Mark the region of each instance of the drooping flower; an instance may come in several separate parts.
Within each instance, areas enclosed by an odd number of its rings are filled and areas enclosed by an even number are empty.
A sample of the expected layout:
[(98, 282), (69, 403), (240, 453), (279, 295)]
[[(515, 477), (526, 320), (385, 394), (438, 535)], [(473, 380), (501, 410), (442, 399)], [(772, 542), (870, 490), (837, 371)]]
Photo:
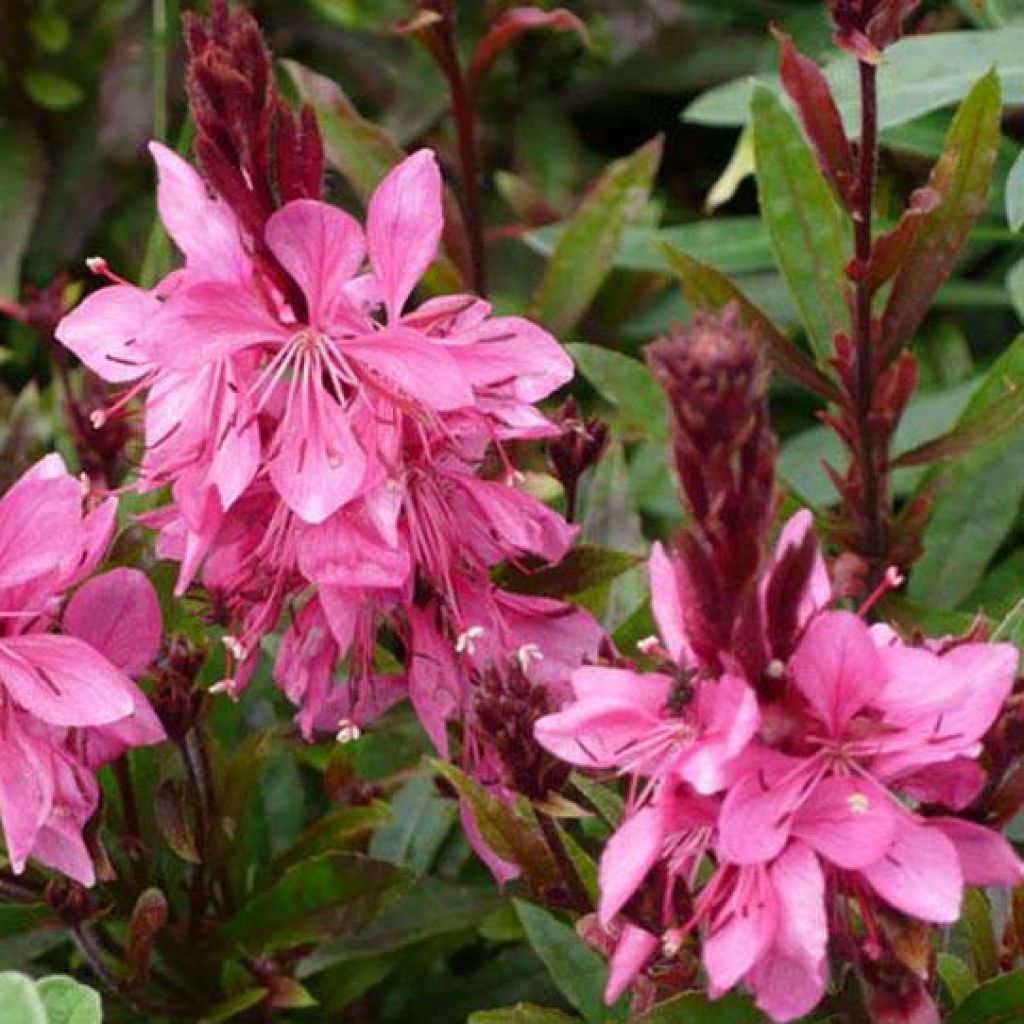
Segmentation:
[[(130, 675), (140, 673), (155, 654), (160, 632), (159, 610), (147, 580), (134, 570), (120, 570), (83, 584), (62, 613), (63, 596), (93, 571), (109, 543), (114, 524), (114, 502), (109, 500), (83, 515), (81, 483), (67, 473), (58, 455), (42, 459), (0, 499), (0, 761), (0, 814), (8, 856), (19, 873), (30, 856), (89, 885), (95, 876), (81, 831), (96, 809), (99, 792), (92, 770), (132, 746), (159, 742), (165, 734)], [(116, 620), (113, 593), (134, 594), (130, 617)]]

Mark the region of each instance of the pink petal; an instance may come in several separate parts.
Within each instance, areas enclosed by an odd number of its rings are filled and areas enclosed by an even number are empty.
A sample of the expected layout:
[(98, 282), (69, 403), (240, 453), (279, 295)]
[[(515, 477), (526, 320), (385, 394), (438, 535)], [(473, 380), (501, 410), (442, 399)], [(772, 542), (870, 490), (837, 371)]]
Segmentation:
[(157, 201), (161, 219), (172, 239), (188, 260), (189, 269), (197, 269), (210, 276), (224, 279), (241, 278), (247, 262), (234, 215), (224, 202), (212, 196), (196, 171), (187, 162), (161, 143), (154, 141), (149, 143), (149, 150), (157, 166), (159, 179)]
[(821, 781), (812, 790), (793, 821), (793, 832), (829, 861), (842, 868), (859, 869), (877, 861), (890, 847), (902, 812), (894, 806), (893, 799), (885, 790), (869, 780), (853, 776), (832, 776)]
[(441, 177), (433, 151), (423, 149), (402, 161), (384, 178), (370, 199), (367, 216), (367, 235), (371, 266), (381, 286), (390, 322), (397, 321), (410, 294), (430, 265), (437, 251), (443, 226), (441, 198)]
[(665, 823), (662, 808), (656, 804), (641, 809), (629, 815), (607, 842), (601, 857), (599, 872), (600, 895), (599, 920), (606, 926), (636, 891), (649, 871), (661, 856), (665, 839)]
[(740, 869), (731, 896), (711, 924), (703, 945), (703, 962), (708, 975), (711, 997), (716, 997), (735, 986), (759, 960), (771, 944), (776, 931), (779, 911), (772, 884), (764, 867), (757, 865)]
[(919, 824), (907, 814), (900, 824), (890, 849), (874, 864), (862, 869), (864, 877), (882, 897), (894, 907), (922, 920), (943, 924), (955, 922), (959, 915), (964, 881), (955, 845), (940, 830)]
[(312, 409), (290, 408), (278, 431), (279, 449), (269, 466), (270, 478), (287, 505), (305, 522), (314, 524), (322, 522), (358, 493), (364, 478), (366, 458), (350, 429), (346, 415), (332, 398), (325, 393), (316, 390), (298, 401), (308, 400)]
[(361, 228), (353, 218), (335, 206), (315, 200), (299, 199), (289, 203), (271, 216), (266, 225), (265, 235), (268, 246), (301, 289), (308, 302), (310, 323), (324, 329), (331, 321), (334, 309), (343, 296), (343, 288), (357, 273), (365, 257), (365, 244)]
[(77, 638), (57, 635), (26, 634), (0, 640), (0, 682), (14, 700), (28, 711), (51, 724), (70, 727), (106, 724), (125, 717), (133, 711), (133, 704), (127, 688), (128, 680), (101, 655)]
[(64, 613), (63, 624), (66, 631), (93, 647), (129, 676), (137, 677), (144, 673), (158, 653), (162, 634), (161, 612), (155, 589), (144, 574), (132, 568), (118, 568), (88, 581), (73, 595)]
[(470, 332), (486, 320), (492, 310), (490, 304), (474, 295), (453, 294), (438, 296), (427, 300), (402, 318), (403, 325), (434, 337), (443, 338), (458, 344), (465, 332)]
[(21, 873), (36, 841), (39, 830), (50, 815), (54, 794), (51, 761), (41, 744), (24, 735), (12, 714), (7, 721), (3, 735), (0, 739), (0, 759), (4, 768), (0, 773), (0, 819), (2, 823), (7, 854), (16, 873)]
[(77, 552), (80, 535), (82, 493), (80, 484), (64, 470), (60, 476), (32, 476), (30, 470), (0, 500), (0, 587), (6, 588), (21, 584), (41, 575), (56, 570)]
[(462, 701), (461, 678), (459, 670), (454, 661), (452, 647), (438, 635), (431, 614), (413, 608), (408, 612), (413, 636), (411, 663), (408, 676), (410, 701), (436, 750), (443, 756), (448, 757), (449, 747), (446, 723), (458, 716)]
[(341, 346), (345, 355), (368, 370), (368, 382), (396, 398), (407, 396), (428, 407), (440, 411), (448, 411), (472, 406), (475, 399), (471, 389), (454, 359), (443, 346), (405, 328), (391, 328), (371, 335), (345, 341)]
[(816, 763), (787, 758), (767, 769), (757, 768), (747, 771), (730, 787), (722, 807), (717, 851), (724, 860), (738, 864), (752, 864), (770, 860), (780, 853), (788, 841), (796, 814), (819, 773)]
[(981, 792), (987, 777), (985, 771), (977, 761), (963, 756), (947, 762), (929, 765), (915, 774), (900, 776), (898, 783), (899, 792), (920, 803), (937, 803), (958, 811), (971, 804)]
[(610, 1006), (617, 1000), (659, 950), (661, 940), (649, 932), (628, 922), (623, 928), (609, 963), (608, 974), (604, 997), (605, 1003)]
[(659, 541), (652, 546), (649, 564), (649, 573), (652, 609), (661, 637), (673, 659), (680, 665), (691, 665), (695, 659), (685, 633), (685, 616), (683, 606), (683, 596), (680, 588), (676, 564)]
[(404, 587), (409, 578), (412, 566), (408, 550), (403, 547), (390, 548), (383, 544), (380, 537), (357, 518), (346, 516), (342, 511), (322, 523), (303, 531), (298, 544), (299, 569), (310, 581), (353, 589), (398, 590)]
[(193, 371), (204, 365), (254, 345), (283, 343), (291, 332), (265, 309), (255, 294), (235, 284), (218, 281), (203, 281), (197, 284), (182, 288), (164, 302), (159, 312), (149, 320), (139, 342), (146, 356), (154, 363), (167, 370)]
[(981, 886), (1017, 886), (1024, 880), (1024, 867), (1010, 843), (994, 829), (958, 818), (942, 817), (927, 819), (929, 827), (938, 829), (954, 844), (965, 884)]
[(849, 720), (869, 703), (885, 684), (886, 671), (866, 625), (852, 613), (835, 611), (822, 614), (809, 625), (790, 662), (790, 671), (796, 684), (834, 736), (840, 736)]
[(890, 644), (880, 649), (880, 656), (886, 668), (888, 680), (874, 702), (885, 711), (887, 720), (907, 722), (923, 715), (933, 715), (944, 710), (959, 698), (967, 682), (951, 663), (930, 651), (901, 644)]
[(760, 726), (760, 715), (755, 693), (740, 677), (728, 674), (713, 682), (701, 684), (699, 694), (702, 734), (687, 753), (678, 770), (682, 776), (698, 793), (707, 795), (719, 792), (726, 784), (731, 766), (753, 738)]
[(150, 370), (150, 362), (136, 342), (147, 322), (160, 308), (160, 302), (150, 293), (129, 285), (111, 285), (90, 294), (70, 313), (62, 319), (55, 332), (56, 338), (69, 349), (92, 371), (105, 381), (119, 383), (137, 379)]

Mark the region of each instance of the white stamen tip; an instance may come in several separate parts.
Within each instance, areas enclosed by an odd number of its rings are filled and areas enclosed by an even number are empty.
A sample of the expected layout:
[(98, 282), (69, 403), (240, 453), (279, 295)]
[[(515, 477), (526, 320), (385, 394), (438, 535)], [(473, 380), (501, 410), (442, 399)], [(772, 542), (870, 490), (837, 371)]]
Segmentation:
[(90, 272), (97, 275), (106, 273), (108, 269), (107, 261), (102, 256), (91, 256), (86, 258), (85, 263)]
[(766, 669), (767, 676), (772, 679), (781, 679), (785, 674), (785, 664), (779, 659), (772, 659), (769, 663)]
[(636, 645), (638, 650), (643, 654), (647, 656), (652, 656), (658, 652), (661, 646), (659, 638), (653, 634), (637, 641)]
[(248, 649), (238, 638), (227, 634), (222, 641), (225, 648), (229, 653), (239, 661), (244, 661), (248, 655)]
[(506, 476), (506, 484), (509, 486), (515, 486), (524, 484), (526, 481), (526, 475), (521, 471), (514, 469)]
[(83, 499), (88, 498), (92, 489), (91, 481), (88, 475), (84, 472), (81, 472), (78, 477), (81, 493)]
[(484, 627), (477, 625), (469, 627), (457, 637), (455, 648), (457, 653), (474, 655), (475, 651), (476, 641), (484, 635), (485, 631)]
[(336, 741), (340, 744), (348, 744), (357, 741), (362, 735), (361, 730), (357, 724), (350, 719), (344, 718), (340, 720), (338, 730), (336, 734)]
[(663, 954), (667, 957), (675, 957), (679, 952), (682, 945), (683, 937), (679, 930), (675, 929), (665, 933), (662, 939), (662, 948)]
[(896, 588), (902, 585), (905, 581), (905, 577), (896, 566), (892, 565), (886, 568), (885, 577), (886, 583), (892, 588)]
[(515, 657), (521, 669), (524, 673), (528, 672), (532, 662), (538, 662), (543, 660), (544, 656), (542, 651), (537, 644), (528, 643), (521, 646), (515, 653)]
[(208, 693), (216, 695), (225, 695), (233, 701), (237, 702), (238, 698), (238, 694), (234, 680), (230, 679), (224, 679), (210, 686)]
[(106, 423), (108, 418), (106, 410), (98, 409), (91, 412), (89, 418), (93, 429), (100, 430)]
[(857, 815), (862, 815), (866, 813), (870, 806), (870, 801), (868, 795), (858, 792), (849, 795), (847, 799), (848, 806), (852, 814)]

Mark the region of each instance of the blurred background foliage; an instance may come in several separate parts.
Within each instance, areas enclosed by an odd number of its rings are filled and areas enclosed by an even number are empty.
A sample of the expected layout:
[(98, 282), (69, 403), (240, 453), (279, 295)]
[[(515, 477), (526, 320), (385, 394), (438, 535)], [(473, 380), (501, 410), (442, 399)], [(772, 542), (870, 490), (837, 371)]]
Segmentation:
[[(742, 76), (772, 75), (778, 55), (766, 27), (774, 21), (823, 63), (833, 59), (824, 4), (811, 0), (582, 0), (565, 4), (586, 24), (588, 34), (529, 32), (499, 58), (480, 93), (479, 138), (491, 296), (499, 310), (533, 312), (570, 345), (581, 371), (576, 393), (585, 407), (610, 418), (616, 440), (588, 485), (583, 517), (585, 542), (636, 553), (677, 524), (680, 514), (666, 465), (666, 420), (659, 393), (634, 358), (651, 338), (690, 314), (658, 246), (665, 240), (735, 278), (777, 323), (802, 340), (804, 330), (759, 216)], [(497, 893), (461, 836), (451, 795), (418, 767), (427, 747), (410, 713), (398, 709), (351, 748), (303, 747), (283, 725), (289, 714), (266, 686), (256, 685), (236, 709), (216, 704), (207, 725), (217, 741), (218, 802), (234, 823), (219, 855), (254, 899), (228, 926), (261, 953), (257, 966), (225, 955), (212, 936), (185, 937), (162, 948), (160, 967), (179, 987), (207, 992), (206, 1020), (264, 1019), (269, 1005), (295, 1019), (457, 1024), (482, 1007), (531, 1001), (595, 1019), (604, 963), (573, 940), (560, 918)], [(122, 276), (150, 284), (174, 259), (154, 216), (154, 175), (144, 145), (152, 136), (189, 150), (178, 0), (1, 0), (0, 13), (0, 297), (19, 317), (0, 319), (0, 485), (54, 445), (74, 460), (51, 351), (30, 314), (66, 304), (94, 284), (83, 261), (97, 252)], [(1024, 164), (1024, 0), (924, 0), (914, 26), (922, 33), (969, 31), (922, 58), (912, 52), (884, 88), (880, 216), (896, 212), (938, 155), (954, 107), (981, 72), (997, 61), (1007, 104), (994, 188), (968, 249), (916, 341), (923, 385), (898, 438), (905, 449), (947, 431), (1024, 319)], [(456, 143), (443, 79), (420, 45), (394, 26), (414, 13), (411, 0), (265, 0), (251, 4), (281, 65), (282, 86), (317, 103), (331, 162), (329, 192), (354, 210), (397, 150), (430, 144), (456, 169)], [(967, 616), (980, 608), (1000, 622), (1024, 592), (1024, 428), (1017, 424), (995, 445), (965, 459), (964, 477), (929, 536), (908, 603)], [(777, 376), (772, 397), (785, 483), (799, 499), (823, 508), (835, 498), (819, 459), (836, 451), (809, 395)], [(195, 858), (178, 768), (166, 751), (140, 751), (133, 767), (142, 793), (143, 827), (164, 838), (163, 878), (184, 877)], [(0, 906), (0, 969), (79, 967), (50, 916)], [(651, 631), (638, 569), (599, 582), (582, 595), (624, 644)], [(461, 0), (460, 28), (466, 55), (509, 1)], [(332, 889), (341, 874), (314, 875), (339, 857), (360, 865), (361, 897)], [(200, 626), (187, 609), (167, 607), (169, 630), (195, 633)], [(330, 940), (309, 952), (295, 906)], [(477, 1014), (473, 1024), (579, 1019)], [(977, 947), (963, 956), (979, 981), (994, 968)], [(111, 1008), (111, 1019), (153, 1020), (129, 1000)], [(438, 289), (458, 284), (450, 266), (435, 276)], [(904, 470), (897, 482), (904, 495), (921, 471)], [(117, 557), (138, 557), (138, 539), (127, 538)], [(582, 822), (585, 832), (608, 833), (601, 816)], [(757, 1019), (737, 1002), (730, 1021)], [(72, 371), (64, 385), (81, 393), (86, 384)], [(592, 880), (593, 866), (579, 849), (581, 872)], [(296, 893), (300, 861), (310, 888)], [(117, 832), (116, 799), (107, 818)]]

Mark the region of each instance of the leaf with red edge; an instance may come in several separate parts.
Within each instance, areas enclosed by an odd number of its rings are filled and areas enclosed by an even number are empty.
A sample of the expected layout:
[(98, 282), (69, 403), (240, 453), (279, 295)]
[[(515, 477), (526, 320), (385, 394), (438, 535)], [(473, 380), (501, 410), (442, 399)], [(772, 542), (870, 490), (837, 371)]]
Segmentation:
[(899, 271), (916, 238), (924, 216), (935, 210), (942, 200), (942, 196), (933, 188), (923, 188), (913, 191), (908, 206), (895, 227), (876, 238), (868, 264), (865, 280), (869, 290), (873, 294)]
[(1000, 84), (994, 68), (979, 79), (960, 107), (950, 127), (942, 154), (932, 170), (928, 186), (942, 196), (942, 202), (923, 217), (894, 281), (882, 318), (882, 348), (889, 359), (912, 341), (938, 290), (951, 273), (958, 254), (976, 221), (984, 210), (1000, 138)]
[(469, 71), (470, 90), (475, 93), (489, 69), (497, 57), (527, 31), (541, 28), (556, 31), (572, 31), (577, 33), (585, 45), (589, 46), (590, 41), (587, 27), (579, 17), (564, 8), (547, 11), (530, 7), (516, 7), (505, 12), (496, 19), (486, 34), (478, 44), (472, 58)]
[(849, 205), (852, 196), (855, 174), (853, 151), (845, 132), (840, 114), (828, 82), (818, 64), (799, 52), (788, 35), (773, 26), (772, 31), (780, 47), (780, 77), (783, 86), (795, 105), (805, 132), (815, 152), (821, 171), (841, 199)]

